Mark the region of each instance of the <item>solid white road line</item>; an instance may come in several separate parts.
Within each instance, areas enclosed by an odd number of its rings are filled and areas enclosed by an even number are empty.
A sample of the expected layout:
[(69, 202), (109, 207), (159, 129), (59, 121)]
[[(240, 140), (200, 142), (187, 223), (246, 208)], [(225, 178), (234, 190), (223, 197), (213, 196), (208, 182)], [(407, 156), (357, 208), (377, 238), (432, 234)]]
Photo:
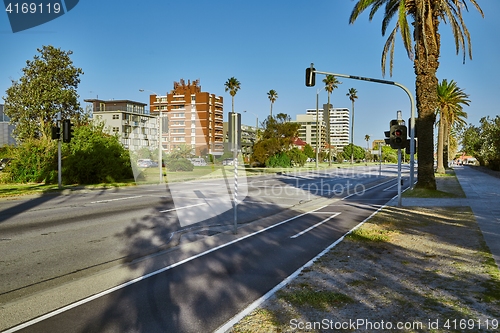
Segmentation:
[(315, 209), (298, 215), (272, 225), (255, 232), (205, 251), (158, 270), (139, 277), (117, 286), (91, 296), (48, 313), (2, 332), (3, 333), (13, 333), (47, 319), (77, 307), (121, 289), (147, 279), (148, 278), (154, 276), (203, 256), (233, 244), (271, 229), (326, 207), (329, 205), (325, 205)]
[(346, 236), (352, 232), (357, 229), (370, 219), (377, 213), (387, 205), (384, 205), (381, 207), (360, 223), (350, 230), (337, 240), (308, 262), (298, 269), (284, 280), (273, 288), (268, 292), (264, 295), (252, 303), (246, 308), (244, 310), (237, 314), (222, 326), (217, 329), (214, 333), (225, 333), (237, 323), (256, 309), (272, 296), (279, 290), (285, 286), (298, 276), (304, 269), (310, 266), (317, 260), (327, 253), (342, 241), (343, 241)]
[(316, 224), (290, 237), (291, 239), (296, 238), (304, 234), (322, 224), (323, 224), (342, 213), (338, 212), (336, 213), (335, 213), (331, 216)]
[(140, 196), (124, 197), (120, 198), (110, 199), (96, 201), (90, 202), (91, 204), (100, 203), (105, 203), (115, 201), (131, 199), (135, 199), (138, 198), (143, 197), (141, 194)]
[(202, 203), (198, 204), (195, 204), (181, 207), (165, 210), (160, 211), (158, 212), (163, 213), (173, 211), (180, 210), (193, 207), (197, 206), (206, 205), (208, 204), (206, 203)]

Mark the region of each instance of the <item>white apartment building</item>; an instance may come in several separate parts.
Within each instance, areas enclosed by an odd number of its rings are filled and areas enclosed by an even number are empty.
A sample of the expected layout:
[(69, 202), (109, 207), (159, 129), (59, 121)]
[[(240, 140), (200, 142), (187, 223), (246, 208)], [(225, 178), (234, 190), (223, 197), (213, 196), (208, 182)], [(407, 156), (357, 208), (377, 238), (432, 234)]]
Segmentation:
[(95, 99), (86, 99), (85, 102), (90, 103), (90, 109), (93, 115), (93, 121), (104, 124), (105, 131), (111, 134), (118, 134), (124, 147), (132, 151), (138, 150), (145, 147), (152, 150), (158, 148), (158, 117), (147, 114), (145, 108), (147, 104), (126, 100), (109, 100), (107, 101)]
[[(330, 144), (338, 150), (341, 150), (350, 143), (349, 134), (350, 136), (350, 110), (347, 108), (332, 108), (329, 110), (330, 122)], [(319, 119), (321, 122), (325, 118), (325, 113), (323, 109), (319, 109)], [(306, 112), (307, 115), (312, 115), (316, 116), (316, 109), (307, 109)]]

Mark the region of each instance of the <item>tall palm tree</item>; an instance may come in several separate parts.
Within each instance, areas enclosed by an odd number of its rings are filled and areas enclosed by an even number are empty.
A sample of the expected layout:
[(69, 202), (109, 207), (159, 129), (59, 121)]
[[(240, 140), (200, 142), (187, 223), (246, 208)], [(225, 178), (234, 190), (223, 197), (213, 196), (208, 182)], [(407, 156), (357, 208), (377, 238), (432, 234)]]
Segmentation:
[(450, 128), (455, 125), (466, 125), (464, 118), (467, 118), (467, 113), (463, 109), (463, 105), (469, 106), (470, 101), (467, 94), (460, 88), (459, 88), (454, 80), (449, 82), (444, 78), (438, 86), (437, 92), (439, 105), (437, 112), (439, 115), (438, 140), (437, 159), (437, 173), (445, 173), (445, 168), (444, 163), (447, 159), (445, 161), (444, 151), (445, 141), (448, 142)]
[(364, 138), (367, 143), (367, 151), (369, 151), (369, 145), (370, 135), (365, 135), (365, 138)]
[[(440, 55), (440, 35), (438, 31), (440, 22), (449, 23), (454, 37), (457, 55), (462, 49), (464, 63), (467, 52), (472, 59), (470, 34), (463, 21), (463, 10), (468, 11), (467, 0), (358, 0), (352, 12), (349, 20), (352, 25), (359, 15), (369, 7), (371, 7), (369, 19), (372, 20), (377, 11), (385, 4), (385, 11), (382, 23), (382, 32), (384, 36), (392, 18), (396, 18), (396, 23), (385, 44), (382, 55), (382, 73), (385, 74), (386, 60), (389, 55), (390, 74), (392, 75), (394, 48), (398, 30), (402, 37), (404, 46), (409, 58), (414, 61), (414, 71), (416, 75), (416, 100), (418, 113), (419, 135), (418, 155), (419, 161), (417, 187), (436, 189), (433, 165), (433, 131), (435, 119), (435, 111), (438, 106), (438, 101), (436, 92), (438, 84), (436, 74), (439, 64), (438, 60)], [(484, 18), (484, 14), (475, 0), (469, 0)], [(409, 23), (408, 16), (413, 21)], [(412, 38), (414, 43), (412, 48)]]
[(239, 89), (240, 89), (240, 82), (234, 77), (230, 77), (225, 83), (225, 92), (229, 91), (230, 94), (232, 98), (232, 111), (234, 114), (234, 97)]
[[(354, 120), (354, 103), (357, 98), (358, 98), (357, 94), (357, 90), (354, 88), (350, 88), (346, 96), (348, 96), (352, 103), (352, 108), (351, 127), (351, 146), (353, 146), (353, 138)], [(353, 152), (354, 150), (352, 148), (351, 153), (351, 164), (353, 164)]]
[[(331, 75), (327, 75), (323, 80), (325, 84), (325, 89), (328, 93), (328, 108), (330, 105), (330, 94), (332, 93), (334, 89), (337, 89), (339, 84), (341, 84), (341, 83), (335, 76)], [(324, 116), (324, 121), (326, 122), (327, 128), (327, 139), (329, 150), (329, 166), (331, 166), (331, 162), (332, 158), (331, 153), (332, 153), (331, 148), (331, 144), (330, 121), (330, 110), (324, 110), (324, 114), (326, 117)]]
[(272, 118), (272, 112), (273, 104), (276, 100), (278, 98), (278, 94), (275, 90), (271, 89), (267, 94), (270, 101), (271, 102), (270, 115)]

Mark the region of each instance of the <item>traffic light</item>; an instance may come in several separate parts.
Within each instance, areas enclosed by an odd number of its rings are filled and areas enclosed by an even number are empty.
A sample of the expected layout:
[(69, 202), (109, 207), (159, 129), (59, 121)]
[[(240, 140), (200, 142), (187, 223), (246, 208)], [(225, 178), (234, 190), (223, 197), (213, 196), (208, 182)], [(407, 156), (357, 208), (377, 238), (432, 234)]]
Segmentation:
[(60, 128), (56, 126), (53, 126), (51, 129), (52, 133), (51, 134), (51, 138), (54, 140), (58, 140), (60, 137)]
[(390, 142), (391, 148), (396, 149), (401, 149), (405, 148), (407, 141), (407, 127), (404, 125), (399, 125), (393, 124), (392, 126), (391, 124), (390, 135)]
[(390, 144), (390, 131), (384, 131), (385, 138), (384, 139), (384, 140), (386, 144)]
[(70, 142), (72, 137), (73, 137), (73, 134), (72, 134), (74, 130), (72, 129), (73, 125), (69, 119), (65, 119), (63, 122), (63, 142), (68, 143)]
[(306, 68), (306, 86), (309, 87), (315, 86), (315, 68), (311, 66), (311, 67)]
[[(405, 146), (406, 154), (410, 155), (410, 145), (411, 139), (407, 139)], [(415, 152), (416, 152), (417, 144), (417, 140), (414, 139), (413, 141), (414, 141)]]

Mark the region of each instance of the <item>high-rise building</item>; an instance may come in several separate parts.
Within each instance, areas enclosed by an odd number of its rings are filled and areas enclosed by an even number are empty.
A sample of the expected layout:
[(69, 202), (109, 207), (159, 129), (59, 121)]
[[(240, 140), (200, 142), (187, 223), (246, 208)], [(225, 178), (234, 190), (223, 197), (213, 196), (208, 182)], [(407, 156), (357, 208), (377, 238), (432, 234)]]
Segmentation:
[(326, 128), (325, 124), (319, 116), (317, 122), (316, 117), (316, 112), (314, 115), (310, 114), (298, 114), (295, 121), (301, 125), (299, 129), (298, 135), (300, 139), (311, 145), (314, 149), (319, 148), (319, 150), (324, 149), (326, 145)]
[[(350, 116), (350, 112), (348, 108), (332, 108), (329, 110), (330, 124), (330, 131), (329, 135), (330, 141), (331, 146), (335, 147), (339, 151), (340, 151), (351, 142), (349, 140), (350, 129), (349, 131)], [(322, 121), (326, 118), (323, 109), (319, 109), (319, 120)], [(305, 114), (312, 115), (316, 116), (316, 109), (307, 109)]]
[(164, 96), (150, 95), (150, 111), (152, 115), (156, 115), (161, 114), (168, 119), (168, 129), (163, 131), (162, 147), (165, 152), (171, 152), (182, 145), (190, 145), (193, 153), (198, 156), (204, 156), (208, 154), (219, 156), (224, 153), (223, 116), (223, 98), (207, 92), (202, 92), (198, 80), (186, 83), (182, 78), (179, 82), (174, 82), (174, 86), (172, 90)]

